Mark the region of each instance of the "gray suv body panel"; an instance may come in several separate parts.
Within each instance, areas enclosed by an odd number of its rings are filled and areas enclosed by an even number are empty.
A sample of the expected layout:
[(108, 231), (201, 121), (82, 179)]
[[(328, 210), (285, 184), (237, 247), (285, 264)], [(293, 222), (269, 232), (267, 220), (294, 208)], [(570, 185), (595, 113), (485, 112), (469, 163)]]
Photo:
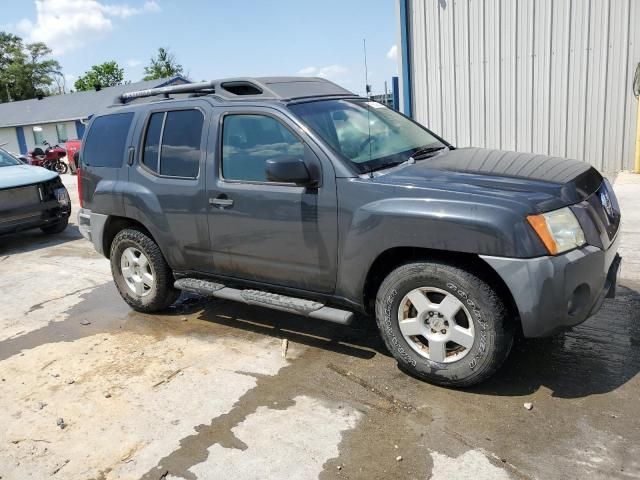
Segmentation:
[[(552, 258), (527, 221), (527, 215), (588, 201), (603, 178), (593, 169), (573, 160), (563, 168), (558, 159), (478, 149), (448, 150), (426, 160), (391, 168), (371, 175), (359, 175), (278, 99), (237, 101), (211, 96), (128, 105), (103, 114), (134, 112), (121, 167), (109, 169), (85, 164), (82, 150), (83, 231), (101, 252), (102, 236), (111, 217), (123, 217), (140, 223), (150, 232), (177, 276), (212, 276), (280, 292), (296, 291), (302, 298), (317, 299), (366, 312), (365, 288), (371, 267), (379, 257), (392, 249), (407, 248), (478, 255), (502, 278), (512, 294), (527, 336), (542, 336), (582, 320), (594, 311), (599, 298), (608, 292), (607, 280), (616, 257), (614, 244), (590, 246)], [(224, 116), (234, 114), (263, 114), (277, 119), (305, 145), (304, 162), (322, 173), (319, 185), (314, 187), (225, 180), (221, 173), (221, 133)], [(204, 116), (197, 178), (164, 177), (146, 168), (141, 161), (146, 129), (151, 113), (197, 108)], [(593, 278), (578, 316), (567, 317), (567, 306), (584, 275)], [(555, 171), (554, 175), (529, 166), (540, 159)], [(550, 310), (565, 312), (558, 317), (549, 316)], [(572, 170), (561, 183), (556, 178)], [(582, 215), (580, 222), (589, 222), (590, 215)], [(504, 174), (504, 170), (513, 169), (517, 174)], [(590, 225), (583, 225), (586, 232), (595, 229)], [(555, 294), (547, 295), (551, 285)]]

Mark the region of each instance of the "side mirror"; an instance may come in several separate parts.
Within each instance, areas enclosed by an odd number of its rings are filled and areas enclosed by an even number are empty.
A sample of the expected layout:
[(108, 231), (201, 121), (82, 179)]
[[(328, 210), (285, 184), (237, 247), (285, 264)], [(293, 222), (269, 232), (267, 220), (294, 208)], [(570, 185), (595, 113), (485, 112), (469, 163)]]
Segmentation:
[(265, 169), (267, 179), (272, 182), (289, 183), (294, 183), (301, 186), (309, 186), (316, 183), (316, 179), (312, 179), (306, 164), (301, 158), (290, 156), (283, 156), (267, 160)]

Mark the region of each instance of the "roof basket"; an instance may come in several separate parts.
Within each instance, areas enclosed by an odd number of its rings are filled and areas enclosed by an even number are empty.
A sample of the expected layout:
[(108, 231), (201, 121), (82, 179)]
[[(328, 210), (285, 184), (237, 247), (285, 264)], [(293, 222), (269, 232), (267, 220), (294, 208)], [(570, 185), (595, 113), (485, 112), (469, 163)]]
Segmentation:
[(162, 95), (192, 93), (202, 93), (204, 94), (215, 93), (215, 89), (216, 81), (210, 81), (204, 82), (183, 84), (163, 87), (154, 88), (124, 93), (116, 97), (114, 104), (125, 104), (129, 101), (140, 98)]

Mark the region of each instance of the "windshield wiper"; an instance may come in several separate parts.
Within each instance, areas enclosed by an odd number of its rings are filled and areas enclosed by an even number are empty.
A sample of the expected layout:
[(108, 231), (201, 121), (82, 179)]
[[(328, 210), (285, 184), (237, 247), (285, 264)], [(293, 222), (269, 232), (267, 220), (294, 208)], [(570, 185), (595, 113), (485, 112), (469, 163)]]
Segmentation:
[(417, 160), (427, 158), (433, 154), (444, 149), (449, 149), (449, 147), (445, 145), (434, 147), (427, 147), (419, 149), (412, 154), (410, 158), (414, 158), (412, 159)]

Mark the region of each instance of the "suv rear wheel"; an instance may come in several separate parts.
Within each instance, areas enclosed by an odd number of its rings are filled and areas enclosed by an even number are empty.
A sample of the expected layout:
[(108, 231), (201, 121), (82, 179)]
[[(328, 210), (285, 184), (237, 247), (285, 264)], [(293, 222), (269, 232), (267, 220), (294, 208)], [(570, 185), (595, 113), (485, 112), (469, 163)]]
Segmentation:
[(383, 281), (376, 298), (376, 316), (379, 328), (387, 347), (400, 365), (415, 375), (427, 381), (446, 386), (464, 387), (478, 383), (488, 378), (497, 370), (509, 353), (514, 335), (513, 323), (509, 321), (507, 308), (495, 289), (478, 276), (450, 264), (438, 262), (419, 262), (404, 265), (394, 270)]
[(141, 231), (133, 229), (124, 229), (115, 236), (111, 246), (110, 257), (112, 274), (119, 293), (128, 304), (136, 311), (148, 313), (164, 310), (176, 301), (181, 292), (173, 287), (173, 275), (158, 246), (151, 238)]

